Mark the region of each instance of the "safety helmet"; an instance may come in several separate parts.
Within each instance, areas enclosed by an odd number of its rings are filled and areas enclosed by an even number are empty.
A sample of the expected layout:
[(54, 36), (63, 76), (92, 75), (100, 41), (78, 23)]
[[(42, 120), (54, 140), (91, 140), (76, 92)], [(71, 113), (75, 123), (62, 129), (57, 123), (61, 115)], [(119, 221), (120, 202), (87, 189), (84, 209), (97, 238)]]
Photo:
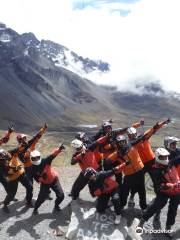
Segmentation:
[(177, 138), (172, 136), (168, 136), (164, 138), (164, 144), (165, 148), (169, 149), (170, 150), (175, 150), (171, 148), (171, 143), (178, 143), (176, 142), (180, 141), (180, 139)]
[(127, 130), (127, 134), (137, 134), (137, 130), (133, 127), (129, 127)]
[(157, 162), (163, 165), (168, 165), (169, 161), (168, 155), (169, 157), (170, 153), (164, 148), (157, 148), (155, 152), (156, 159), (155, 157), (156, 161)]
[(40, 165), (41, 161), (41, 155), (39, 151), (37, 150), (35, 150), (30, 153), (31, 160), (33, 165)]
[(87, 136), (85, 132), (78, 132), (75, 134), (75, 138), (81, 141), (86, 141), (87, 140)]
[(126, 145), (127, 143), (126, 137), (123, 135), (118, 135), (116, 138), (116, 143), (119, 145)]
[(11, 154), (3, 149), (0, 149), (0, 160), (6, 161), (4, 160), (10, 160), (11, 158)]
[(84, 177), (88, 179), (93, 175), (96, 175), (96, 170), (90, 167), (86, 168), (86, 170), (84, 172)]
[(106, 132), (110, 131), (111, 129), (112, 131), (112, 126), (111, 122), (107, 121), (104, 121), (102, 124), (102, 129)]
[(19, 144), (20, 143), (23, 141), (21, 140), (26, 141), (27, 137), (27, 135), (23, 134), (17, 134), (16, 138)]
[(74, 139), (71, 143), (71, 147), (72, 147), (77, 151), (79, 151), (84, 147), (83, 142), (77, 139)]
[(127, 134), (130, 141), (136, 139), (137, 137), (137, 130), (133, 127), (129, 127), (127, 130)]

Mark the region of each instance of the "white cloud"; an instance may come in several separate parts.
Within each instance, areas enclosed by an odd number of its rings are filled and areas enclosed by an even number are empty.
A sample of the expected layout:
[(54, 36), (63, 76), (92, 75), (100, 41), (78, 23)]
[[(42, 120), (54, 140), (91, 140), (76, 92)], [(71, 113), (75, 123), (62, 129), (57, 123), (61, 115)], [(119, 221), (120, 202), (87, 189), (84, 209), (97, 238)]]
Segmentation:
[[(32, 31), (40, 39), (50, 39), (68, 47), (85, 57), (100, 59), (107, 61), (112, 65), (112, 73), (104, 78), (95, 79), (102, 83), (108, 83), (118, 85), (120, 89), (134, 89), (135, 82), (139, 79), (144, 79), (144, 77), (158, 79), (162, 82), (164, 87), (168, 89), (180, 92), (180, 85), (179, 81), (180, 77), (180, 39), (179, 28), (180, 16), (179, 14), (180, 0), (142, 0), (133, 4), (112, 3), (107, 5), (103, 4), (97, 8), (89, 7), (82, 10), (73, 10), (72, 6), (73, 0), (33, 0), (29, 1), (25, 0), (0, 0), (0, 11), (1, 21), (5, 23), (20, 33)], [(114, 9), (130, 9), (131, 12), (125, 17), (121, 16), (118, 11), (111, 11)], [(84, 0), (81, 4), (85, 4)]]

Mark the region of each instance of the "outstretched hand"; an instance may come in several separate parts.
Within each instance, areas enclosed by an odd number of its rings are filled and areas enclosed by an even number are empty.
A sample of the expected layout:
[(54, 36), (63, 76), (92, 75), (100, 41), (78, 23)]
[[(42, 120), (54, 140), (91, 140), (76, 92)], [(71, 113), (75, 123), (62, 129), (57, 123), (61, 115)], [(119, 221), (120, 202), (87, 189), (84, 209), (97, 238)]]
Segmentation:
[(59, 150), (61, 150), (61, 151), (66, 149), (63, 143), (59, 146)]
[(167, 124), (171, 122), (171, 119), (169, 118), (165, 120), (164, 123), (165, 124)]
[(143, 126), (145, 121), (144, 120), (143, 118), (139, 120), (141, 121), (139, 122), (141, 126)]
[(10, 133), (14, 132), (14, 125), (12, 124), (11, 123), (8, 127), (8, 132)]

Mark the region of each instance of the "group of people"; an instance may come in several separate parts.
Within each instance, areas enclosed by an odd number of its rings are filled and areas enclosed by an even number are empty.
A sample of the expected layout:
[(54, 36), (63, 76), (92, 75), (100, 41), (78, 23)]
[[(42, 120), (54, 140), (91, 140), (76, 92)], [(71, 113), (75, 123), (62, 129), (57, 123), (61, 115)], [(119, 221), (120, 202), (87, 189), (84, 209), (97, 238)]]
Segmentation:
[[(71, 161), (71, 165), (79, 164), (81, 171), (72, 186), (70, 195), (74, 201), (77, 199), (82, 189), (88, 184), (90, 194), (97, 199), (96, 204), (96, 208), (99, 213), (104, 213), (111, 199), (116, 216), (115, 219), (115, 224), (119, 224), (121, 220), (121, 214), (127, 203), (133, 205), (135, 194), (138, 193), (139, 199), (139, 205), (142, 212), (138, 225), (130, 229), (130, 234), (136, 237), (136, 227), (142, 227), (145, 222), (154, 215), (156, 219), (160, 218), (161, 209), (169, 202), (166, 225), (166, 229), (170, 230), (175, 222), (178, 206), (180, 203), (180, 149), (177, 148), (178, 138), (171, 136), (165, 137), (164, 142), (164, 147), (157, 148), (154, 153), (149, 139), (165, 125), (171, 122), (169, 118), (164, 121), (158, 122), (151, 128), (147, 130), (142, 134), (138, 136), (137, 129), (145, 124), (143, 119), (138, 122), (124, 128), (112, 129), (112, 120), (104, 121), (99, 131), (93, 136), (89, 136), (84, 132), (79, 132), (75, 135), (75, 139), (70, 143), (74, 151)], [(38, 214), (38, 209), (41, 205), (49, 196), (51, 190), (55, 192), (56, 196), (54, 211), (60, 211), (60, 204), (64, 198), (64, 193), (59, 181), (58, 174), (51, 165), (53, 159), (65, 149), (63, 143), (48, 156), (42, 159), (41, 154), (36, 148), (38, 142), (47, 129), (46, 123), (32, 139), (27, 140), (27, 136), (23, 134), (17, 134), (18, 147), (14, 149), (7, 151), (0, 149), (0, 180), (7, 194), (4, 200), (3, 210), (7, 213), (9, 212), (8, 204), (15, 199), (19, 181), (26, 189), (26, 207), (34, 207), (33, 214)], [(146, 200), (145, 174), (148, 173), (152, 181), (155, 194), (155, 198), (148, 204)], [(40, 188), (38, 196), (34, 206), (32, 205), (33, 189), (33, 179), (40, 183)], [(0, 141), (0, 145), (7, 143), (11, 135), (14, 131), (13, 127), (9, 127), (8, 131)]]
[[(141, 217), (138, 224), (132, 224), (129, 228), (129, 235), (134, 239), (139, 239), (140, 235), (136, 233), (137, 226), (143, 228), (144, 223), (154, 215), (155, 219), (159, 221), (161, 209), (169, 202), (166, 225), (167, 235), (171, 238), (171, 229), (175, 222), (178, 206), (180, 203), (180, 149), (177, 148), (178, 138), (173, 136), (167, 136), (164, 140), (164, 147), (159, 147), (154, 152), (149, 139), (165, 125), (171, 122), (169, 118), (164, 121), (158, 122), (153, 126), (140, 135), (137, 134), (137, 129), (145, 124), (143, 120), (128, 127), (116, 129), (112, 130), (112, 121), (105, 121), (100, 130), (95, 136), (89, 138), (85, 133), (81, 132), (76, 135), (76, 139), (72, 141), (71, 145), (75, 150), (71, 162), (72, 165), (78, 163), (81, 169), (81, 172), (72, 186), (71, 195), (73, 199), (77, 199), (81, 190), (88, 184), (90, 193), (93, 197), (97, 197), (97, 203), (96, 207), (98, 212), (103, 213), (108, 206), (109, 200), (111, 200), (114, 206), (114, 210), (116, 215), (115, 220), (115, 224), (119, 224), (121, 220), (121, 214), (127, 203), (134, 205), (134, 197), (137, 192), (139, 196), (139, 204), (141, 211)], [(152, 180), (155, 197), (149, 204), (146, 200), (145, 175), (147, 172)]]
[[(63, 143), (48, 156), (44, 158), (41, 158), (41, 153), (35, 148), (38, 142), (47, 129), (46, 123), (39, 131), (38, 133), (29, 140), (27, 140), (27, 136), (24, 134), (17, 134), (16, 138), (18, 143), (18, 147), (7, 151), (1, 148), (0, 151), (0, 181), (4, 187), (7, 194), (3, 202), (4, 206), (2, 208), (4, 212), (9, 213), (10, 211), (8, 207), (11, 201), (16, 201), (15, 197), (17, 190), (19, 181), (26, 189), (26, 201), (25, 205), (29, 208), (34, 208), (33, 215), (38, 214), (38, 209), (45, 200), (49, 198), (49, 194), (52, 188), (56, 195), (56, 198), (54, 207), (54, 211), (60, 211), (59, 204), (63, 201), (64, 197), (64, 193), (61, 186), (59, 181), (58, 174), (51, 165), (52, 161), (65, 149)], [(33, 182), (34, 178), (40, 184), (40, 188), (38, 196), (34, 206), (32, 202), (33, 194)], [(0, 145), (7, 143), (11, 135), (14, 131), (13, 127), (10, 127), (5, 135), (0, 141)]]

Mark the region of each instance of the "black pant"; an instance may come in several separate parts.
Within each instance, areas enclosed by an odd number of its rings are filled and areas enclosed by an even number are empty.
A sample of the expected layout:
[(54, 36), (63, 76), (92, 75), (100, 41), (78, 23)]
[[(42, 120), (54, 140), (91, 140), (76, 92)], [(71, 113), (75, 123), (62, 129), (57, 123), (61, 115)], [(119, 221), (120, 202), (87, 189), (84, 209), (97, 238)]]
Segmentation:
[(7, 194), (7, 190), (8, 184), (4, 177), (2, 176), (0, 176), (0, 184), (1, 182)]
[(88, 184), (88, 179), (84, 177), (84, 174), (82, 170), (81, 172), (75, 181), (72, 187), (71, 194), (72, 198), (75, 199), (79, 196), (80, 191)]
[(175, 220), (177, 213), (178, 204), (180, 204), (180, 194), (178, 194), (174, 196), (170, 196), (163, 194), (157, 194), (155, 198), (150, 202), (148, 206), (144, 212), (142, 217), (146, 222), (150, 218), (155, 214), (156, 214), (158, 210), (160, 210), (167, 204), (168, 200), (170, 200), (169, 203), (167, 217), (166, 226), (172, 226), (175, 222)]
[(47, 198), (49, 193), (49, 190), (52, 189), (55, 193), (56, 194), (55, 207), (59, 206), (59, 204), (63, 201), (64, 197), (64, 193), (61, 186), (58, 178), (51, 184), (45, 184), (41, 183), (40, 189), (37, 200), (36, 201), (34, 209), (37, 210), (41, 205)]
[(21, 183), (26, 189), (26, 200), (27, 202), (31, 202), (32, 198), (32, 194), (33, 188), (31, 183), (25, 173), (23, 174), (17, 179), (13, 181), (8, 182), (7, 193), (7, 195), (4, 201), (4, 205), (9, 205), (9, 204), (14, 198), (16, 194), (18, 186), (18, 182), (22, 182)]
[(25, 167), (25, 172), (28, 178), (33, 185), (33, 170), (32, 172), (33, 167), (31, 166), (29, 167)]
[(102, 196), (99, 196), (97, 200), (97, 204), (96, 208), (99, 213), (103, 213), (106, 209), (108, 205), (109, 200), (111, 199), (112, 203), (113, 203), (114, 209), (116, 214), (119, 215), (121, 212), (120, 202), (118, 189), (115, 189), (117, 190), (113, 190), (111, 193), (100, 195)]
[(133, 190), (134, 192), (138, 192), (139, 196), (139, 198), (140, 202), (139, 202), (141, 209), (145, 209), (147, 207), (146, 200), (146, 193), (144, 181), (144, 175), (143, 170), (141, 170), (133, 174), (124, 176), (121, 193), (121, 198), (120, 196), (121, 202), (121, 208), (122, 208), (127, 204), (127, 200), (130, 190), (134, 189)]
[[(144, 173), (144, 177), (143, 182), (144, 180), (144, 186), (145, 184), (145, 174), (148, 173), (153, 183), (153, 188), (154, 186), (154, 181), (152, 171), (152, 166), (154, 165), (155, 161), (155, 159), (154, 159), (152, 160), (151, 160), (144, 164), (143, 173)], [(133, 199), (136, 192), (137, 192), (136, 189), (132, 189), (131, 192), (131, 196)]]

